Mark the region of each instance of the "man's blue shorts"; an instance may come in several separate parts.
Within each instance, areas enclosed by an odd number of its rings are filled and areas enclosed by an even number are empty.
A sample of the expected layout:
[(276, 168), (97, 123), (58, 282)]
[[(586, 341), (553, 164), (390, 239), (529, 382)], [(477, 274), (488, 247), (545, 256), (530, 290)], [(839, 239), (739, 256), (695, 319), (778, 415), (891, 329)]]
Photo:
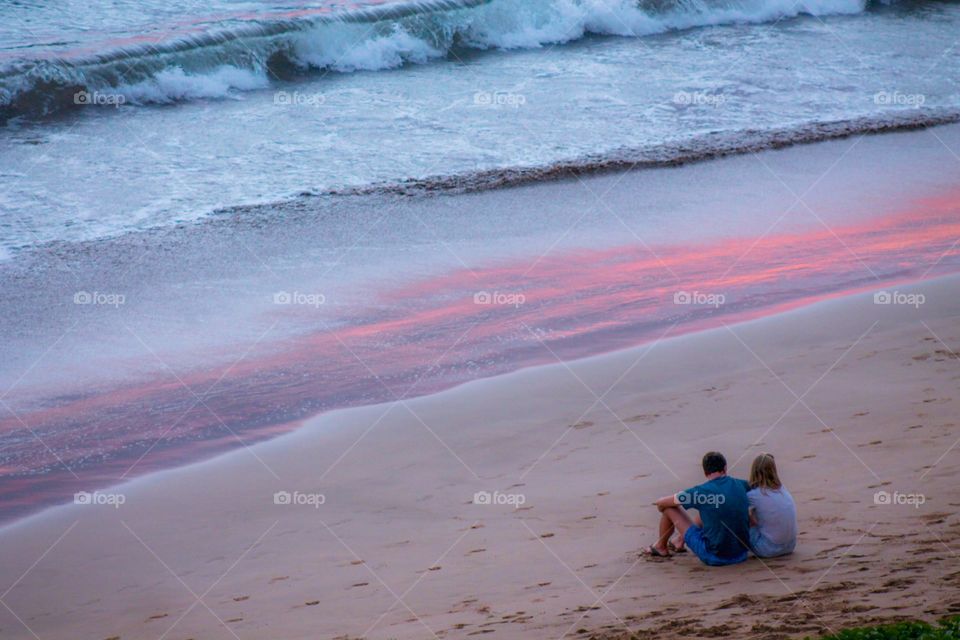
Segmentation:
[(736, 564), (746, 561), (748, 557), (748, 553), (745, 549), (742, 554), (731, 558), (726, 558), (715, 555), (707, 549), (706, 543), (702, 535), (702, 528), (694, 525), (689, 527), (686, 531), (684, 537), (685, 546), (693, 552), (704, 564), (712, 566), (722, 566)]

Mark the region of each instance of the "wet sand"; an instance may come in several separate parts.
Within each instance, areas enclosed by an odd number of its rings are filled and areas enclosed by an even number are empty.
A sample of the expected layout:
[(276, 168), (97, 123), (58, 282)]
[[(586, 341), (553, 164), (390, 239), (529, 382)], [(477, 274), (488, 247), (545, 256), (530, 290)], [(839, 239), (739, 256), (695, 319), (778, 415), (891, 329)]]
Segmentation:
[[(11, 409), (0, 414), (0, 448), (8, 473), (0, 477), (0, 524), (69, 499), (76, 490), (101, 488), (150, 472), (192, 462), (289, 432), (320, 412), (436, 393), (465, 382), (543, 364), (606, 353), (652, 341), (669, 329), (673, 336), (764, 316), (832, 297), (960, 270), (960, 254), (953, 249), (960, 232), (960, 192), (955, 188), (902, 198), (869, 218), (826, 224), (809, 215), (797, 230), (787, 209), (770, 208), (766, 231), (698, 241), (647, 243), (640, 237), (619, 237), (613, 246), (587, 246), (480, 261), (392, 282), (378, 281), (357, 287), (364, 301), (350, 304), (317, 284), (312, 286), (276, 279), (273, 291), (260, 291), (247, 276), (166, 282), (182, 296), (207, 290), (215, 299), (233, 289), (239, 293), (214, 312), (169, 308), (157, 290), (108, 287), (102, 279), (76, 293), (50, 294), (61, 304), (46, 315), (73, 322), (32, 351), (16, 375), (4, 400)], [(93, 292), (123, 292), (123, 304), (72, 304), (66, 313), (61, 307), (75, 296)], [(217, 343), (255, 317), (264, 324), (246, 326), (244, 341)], [(12, 315), (0, 333), (22, 335), (21, 326), (35, 326)], [(316, 255), (299, 267), (317, 274), (322, 258)], [(559, 185), (543, 185), (538, 192), (556, 198)], [(67, 287), (90, 281), (80, 277), (59, 283)], [(444, 251), (419, 247), (418, 255)], [(339, 279), (336, 269), (322, 284)], [(626, 179), (651, 179), (641, 173)], [(232, 325), (217, 334), (217, 324)]]

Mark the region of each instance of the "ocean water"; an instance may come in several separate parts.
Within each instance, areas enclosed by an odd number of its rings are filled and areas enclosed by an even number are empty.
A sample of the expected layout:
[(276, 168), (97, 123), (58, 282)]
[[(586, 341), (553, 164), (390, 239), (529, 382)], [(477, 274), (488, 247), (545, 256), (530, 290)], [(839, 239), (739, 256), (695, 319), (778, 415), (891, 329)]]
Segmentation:
[(525, 174), (619, 162), (672, 160), (825, 134), (824, 124), (850, 130), (955, 117), (960, 109), (960, 51), (951, 46), (960, 28), (960, 5), (938, 2), (865, 3), (859, 0), (441, 0), (377, 2), (220, 2), (199, 5), (186, 14), (161, 2), (5, 3), (0, 7), (0, 225), (0, 259), (48, 242), (86, 240), (198, 220), (238, 206), (279, 202), (313, 194), (419, 181), (426, 188), (484, 188)]
[(848, 293), (959, 270), (960, 124), (960, 5), (944, 2), (866, 3), (848, 0), (446, 0), (411, 2), (209, 2), (186, 10), (159, 2), (117, 0), (103, 3), (0, 3), (0, 301), (0, 520), (11, 520), (88, 490), (283, 434), (319, 412), (422, 394), (505, 371), (603, 352)]

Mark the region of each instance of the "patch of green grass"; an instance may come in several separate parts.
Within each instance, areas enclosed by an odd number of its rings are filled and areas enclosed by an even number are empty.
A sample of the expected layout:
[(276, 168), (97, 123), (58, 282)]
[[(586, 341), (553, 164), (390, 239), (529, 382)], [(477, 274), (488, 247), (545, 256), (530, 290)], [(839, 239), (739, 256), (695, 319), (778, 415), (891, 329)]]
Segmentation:
[(844, 630), (836, 634), (825, 636), (820, 640), (960, 640), (960, 615), (943, 619), (935, 626), (922, 622), (904, 622)]

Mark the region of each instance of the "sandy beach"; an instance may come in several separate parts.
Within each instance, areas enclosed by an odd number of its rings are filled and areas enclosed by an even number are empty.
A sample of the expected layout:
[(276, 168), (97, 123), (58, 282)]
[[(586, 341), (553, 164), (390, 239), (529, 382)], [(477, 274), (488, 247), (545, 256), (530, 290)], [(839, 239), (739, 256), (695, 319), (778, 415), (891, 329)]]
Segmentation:
[[(869, 291), (738, 324), (656, 341), (614, 354), (526, 369), (427, 396), (326, 414), (293, 433), (198, 464), (149, 475), (91, 496), (88, 503), (56, 507), (2, 528), (0, 636), (12, 638), (462, 638), (484, 635), (507, 638), (803, 637), (871, 621), (937, 616), (960, 611), (958, 453), (960, 276), (891, 288), (892, 304), (877, 304)], [(801, 537), (793, 556), (719, 569), (707, 568), (688, 554), (651, 562), (638, 554), (654, 537), (657, 515), (652, 499), (700, 482), (699, 457), (710, 448), (726, 453), (734, 475), (746, 476), (752, 454), (771, 450), (799, 506)]]

